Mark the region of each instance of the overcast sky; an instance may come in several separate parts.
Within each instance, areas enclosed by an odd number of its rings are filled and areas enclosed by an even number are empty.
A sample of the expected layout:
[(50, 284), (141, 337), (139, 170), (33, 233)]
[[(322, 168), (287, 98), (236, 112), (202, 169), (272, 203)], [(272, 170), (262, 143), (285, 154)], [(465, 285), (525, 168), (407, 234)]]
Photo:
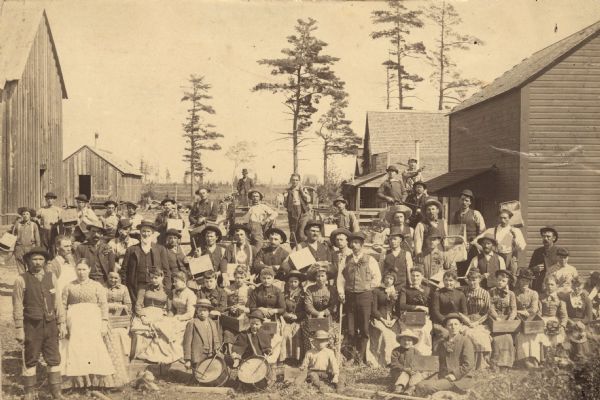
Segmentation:
[[(233, 165), (223, 156), (228, 146), (242, 139), (256, 141), (258, 157), (249, 167), (263, 181), (286, 182), (292, 167), (290, 143), (276, 141), (279, 132), (291, 130), (280, 96), (267, 93), (254, 93), (250, 90), (256, 83), (272, 79), (268, 68), (257, 64), (258, 59), (279, 57), (298, 18), (315, 18), (319, 23), (315, 36), (330, 44), (324, 52), (341, 59), (333, 69), (346, 83), (350, 98), (349, 116), (357, 133), (363, 136), (366, 111), (385, 109), (385, 71), (381, 64), (386, 59), (388, 44), (382, 39), (372, 40), (369, 35), (375, 28), (371, 22), (371, 11), (386, 8), (383, 2), (215, 1), (52, 1), (45, 4), (58, 51), (69, 97), (64, 103), (64, 156), (85, 144), (93, 144), (95, 131), (100, 133), (99, 146), (131, 161), (137, 166), (141, 156), (160, 166), (162, 178), (167, 168), (174, 180), (182, 180), (186, 165), (181, 161), (184, 144), (181, 125), (185, 118), (186, 105), (180, 101), (189, 74), (203, 75), (212, 86), (213, 105), (217, 113), (211, 120), (225, 137), (219, 141), (224, 150), (205, 155), (208, 166), (214, 170), (208, 179), (225, 181), (231, 177)], [(593, 0), (469, 0), (452, 2), (464, 20), (459, 30), (479, 37), (486, 44), (454, 55), (465, 77), (476, 78), (488, 83), (532, 53), (597, 21), (600, 17), (600, 2)], [(435, 88), (427, 79), (432, 69), (423, 61), (417, 61), (409, 71), (422, 73), (426, 78), (406, 103), (418, 110), (436, 110)], [(322, 176), (322, 157), (316, 142), (301, 151), (300, 173)], [(425, 28), (414, 32), (414, 38), (431, 47), (437, 33), (430, 21)], [(345, 177), (353, 172), (353, 160), (337, 162), (337, 167)], [(415, 8), (427, 7), (432, 2), (412, 1), (407, 4)]]

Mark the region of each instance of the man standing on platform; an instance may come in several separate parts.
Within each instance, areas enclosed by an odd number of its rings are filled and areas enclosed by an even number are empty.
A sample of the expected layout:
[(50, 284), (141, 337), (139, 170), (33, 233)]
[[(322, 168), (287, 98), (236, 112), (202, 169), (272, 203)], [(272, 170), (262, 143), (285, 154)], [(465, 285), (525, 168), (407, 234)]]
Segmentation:
[(468, 253), (467, 260), (463, 262), (457, 263), (458, 273), (459, 276), (464, 276), (471, 260), (478, 255), (478, 250), (474, 243), (476, 237), (478, 237), (486, 228), (484, 219), (480, 212), (471, 208), (474, 198), (473, 191), (466, 189), (462, 191), (460, 198), (460, 209), (455, 212), (451, 220), (451, 224), (457, 225), (463, 223), (466, 227), (466, 238), (468, 245)]
[(305, 239), (304, 230), (306, 223), (310, 218), (311, 210), (310, 197), (307, 191), (301, 186), (301, 179), (299, 174), (293, 173), (290, 178), (290, 186), (287, 190), (284, 196), (284, 205), (288, 213), (288, 220), (290, 231), (290, 242), (294, 245), (296, 245)]
[(249, 197), (248, 197), (250, 190), (254, 187), (254, 183), (252, 179), (248, 177), (248, 171), (245, 167), (242, 170), (242, 178), (238, 179), (237, 184), (237, 190), (238, 194), (239, 204), (243, 206), (248, 206), (249, 202), (248, 203)]
[(542, 238), (543, 246), (535, 249), (531, 257), (529, 265), (529, 269), (531, 269), (535, 277), (532, 283), (532, 289), (536, 290), (538, 293), (542, 293), (543, 288), (543, 284), (548, 268), (558, 263), (557, 248), (556, 243), (559, 237), (557, 230), (553, 227), (547, 226), (540, 229), (540, 234)]
[(377, 192), (377, 197), (381, 200), (385, 201), (388, 206), (396, 204), (401, 204), (404, 200), (406, 196), (406, 192), (402, 180), (397, 178), (399, 171), (397, 166), (391, 165), (386, 168), (387, 178), (380, 186)]
[(402, 177), (405, 187), (405, 191), (409, 194), (413, 192), (414, 186), (416, 182), (422, 181), (422, 177), (421, 173), (426, 167), (417, 168), (418, 164), (418, 160), (414, 158), (409, 158), (408, 163), (408, 169), (402, 172)]
[(192, 251), (195, 251), (200, 244), (201, 238), (199, 234), (206, 226), (208, 222), (216, 223), (218, 216), (218, 204), (214, 201), (209, 199), (209, 189), (204, 187), (199, 189), (195, 192), (199, 198), (193, 205), (189, 215), (189, 219), (192, 231), (190, 233), (192, 237)]
[(249, 211), (248, 209), (249, 226), (251, 230), (251, 238), (254, 246), (256, 246), (259, 250), (263, 247), (265, 231), (273, 226), (278, 215), (278, 212), (262, 202), (264, 196), (259, 190), (250, 190), (248, 196), (252, 202)]
[(42, 244), (49, 252), (52, 257), (55, 255), (54, 240), (58, 234), (59, 224), (62, 214), (62, 208), (54, 205), (57, 197), (53, 192), (47, 192), (45, 196), (46, 205), (40, 208), (37, 212), (37, 221), (39, 222), (40, 230), (40, 236)]

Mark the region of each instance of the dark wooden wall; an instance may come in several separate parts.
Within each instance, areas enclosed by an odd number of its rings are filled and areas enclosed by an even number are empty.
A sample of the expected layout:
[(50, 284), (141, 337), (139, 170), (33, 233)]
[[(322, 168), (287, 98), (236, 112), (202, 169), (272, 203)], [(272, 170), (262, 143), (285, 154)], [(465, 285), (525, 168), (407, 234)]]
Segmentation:
[[(62, 192), (62, 104), (63, 94), (58, 70), (45, 18), (42, 19), (21, 80), (8, 83), (4, 89), (0, 106), (1, 121), (0, 130), (1, 143), (0, 156), (0, 184), (2, 188), (0, 195), (0, 214), (13, 213), (20, 206), (28, 206), (36, 209), (41, 205), (44, 193), (48, 191), (54, 191), (60, 196)], [(14, 218), (2, 218), (3, 223), (11, 222)], [(45, 171), (41, 177), (40, 171), (43, 167)]]

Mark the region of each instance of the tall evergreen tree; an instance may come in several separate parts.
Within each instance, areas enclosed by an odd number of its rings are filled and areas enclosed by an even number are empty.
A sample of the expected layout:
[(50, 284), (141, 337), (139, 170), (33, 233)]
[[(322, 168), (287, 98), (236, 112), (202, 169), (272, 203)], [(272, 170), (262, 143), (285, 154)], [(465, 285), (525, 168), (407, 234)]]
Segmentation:
[(260, 83), (254, 87), (252, 91), (266, 91), (284, 94), (284, 104), (287, 108), (292, 120), (292, 127), (291, 132), (282, 132), (286, 139), (292, 139), (293, 167), (294, 172), (298, 173), (299, 147), (305, 139), (301, 136), (312, 124), (311, 118), (317, 110), (315, 106), (323, 96), (329, 96), (342, 85), (330, 67), (340, 59), (321, 53), (328, 43), (314, 37), (314, 33), (317, 29), (317, 20), (310, 18), (306, 21), (299, 19), (295, 27), (296, 33), (286, 38), (291, 47), (280, 50), (286, 57), (273, 59), (263, 59), (258, 61), (259, 64), (272, 67), (271, 74), (275, 76), (281, 76), (283, 81), (274, 83), (270, 82)]

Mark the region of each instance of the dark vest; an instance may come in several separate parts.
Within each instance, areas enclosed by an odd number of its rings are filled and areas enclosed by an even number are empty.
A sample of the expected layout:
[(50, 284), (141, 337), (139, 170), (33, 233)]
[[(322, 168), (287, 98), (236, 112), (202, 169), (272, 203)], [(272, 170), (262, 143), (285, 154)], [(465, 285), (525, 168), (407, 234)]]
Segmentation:
[(306, 242), (302, 242), (300, 246), (302, 248), (306, 247), (309, 249), (316, 261), (331, 261), (331, 253), (328, 246), (326, 244), (319, 242), (317, 246), (317, 250), (316, 250)]
[[(404, 238), (401, 244), (401, 247), (412, 254), (414, 251), (414, 242), (413, 237), (411, 233), (411, 227), (409, 224), (405, 224), (402, 230), (402, 234), (404, 235)], [(392, 225), (395, 226), (399, 226), (397, 225)]]
[(395, 285), (399, 285), (405, 287), (408, 281), (407, 272), (406, 257), (407, 251), (401, 248), (399, 255), (396, 258), (392, 253), (392, 249), (388, 250), (384, 259), (383, 265), (383, 269), (384, 273), (390, 271), (394, 271), (396, 278)]
[(217, 244), (217, 245), (214, 252), (210, 253), (207, 248), (203, 248), (201, 253), (204, 255), (209, 254), (213, 267), (215, 271), (220, 271), (220, 265), (223, 258), (225, 254), (225, 249), (221, 246)]
[(466, 235), (469, 242), (471, 241), (480, 234), (479, 229), (479, 225), (476, 223), (474, 210), (470, 209), (462, 216), (459, 210), (455, 212), (453, 220), (453, 224), (466, 224)]
[(360, 260), (360, 263), (355, 263), (352, 255), (347, 255), (345, 262), (345, 267), (342, 273), (345, 279), (345, 290), (348, 292), (352, 292), (359, 293), (371, 290), (371, 283), (373, 276), (369, 267), (369, 255), (363, 254)]
[[(423, 253), (427, 253), (431, 250), (428, 246), (428, 244), (427, 238), (428, 240), (430, 230), (433, 228), (429, 223), (429, 221), (423, 221), (424, 228), (423, 243)], [(443, 236), (446, 236), (445, 228), (443, 219), (438, 219), (438, 225), (437, 229), (440, 231)]]
[(23, 300), (24, 309), (23, 314), (25, 319), (34, 320), (38, 321), (44, 319), (48, 322), (56, 319), (55, 310), (55, 294), (51, 292), (55, 290), (52, 280), (52, 272), (46, 272), (41, 282), (35, 276), (28, 272), (21, 275), (25, 282), (25, 288)]
[[(294, 206), (293, 201), (292, 189), (288, 188), (287, 191), (287, 197), (285, 207), (288, 212), (292, 210)], [(307, 202), (304, 200), (301, 193), (299, 193), (300, 205), (302, 212), (303, 213), (307, 213), (309, 210)]]
[(489, 273), (488, 279), (483, 279), (481, 283), (481, 287), (488, 288), (495, 287), (496, 280), (495, 275), (496, 271), (500, 270), (500, 263), (498, 254), (494, 253), (488, 262), (483, 254), (479, 255), (477, 261), (477, 268), (481, 274)]

